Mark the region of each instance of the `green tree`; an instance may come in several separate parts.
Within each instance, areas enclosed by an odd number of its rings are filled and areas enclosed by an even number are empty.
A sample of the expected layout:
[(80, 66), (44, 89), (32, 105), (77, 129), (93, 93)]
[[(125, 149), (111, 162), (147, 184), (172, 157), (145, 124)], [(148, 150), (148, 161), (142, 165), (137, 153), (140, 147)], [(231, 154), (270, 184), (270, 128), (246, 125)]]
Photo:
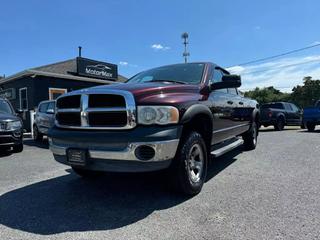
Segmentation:
[(290, 94), (288, 93), (284, 93), (276, 89), (272, 86), (264, 88), (258, 88), (258, 87), (253, 90), (245, 92), (245, 97), (248, 97), (256, 100), (261, 104), (267, 103), (270, 102), (285, 101), (289, 101), (290, 99)]
[(320, 80), (313, 80), (312, 77), (308, 76), (303, 79), (303, 86), (297, 86), (292, 89), (291, 98), (292, 101), (298, 105), (302, 107), (305, 107), (312, 106), (315, 102), (316, 101), (320, 99)]

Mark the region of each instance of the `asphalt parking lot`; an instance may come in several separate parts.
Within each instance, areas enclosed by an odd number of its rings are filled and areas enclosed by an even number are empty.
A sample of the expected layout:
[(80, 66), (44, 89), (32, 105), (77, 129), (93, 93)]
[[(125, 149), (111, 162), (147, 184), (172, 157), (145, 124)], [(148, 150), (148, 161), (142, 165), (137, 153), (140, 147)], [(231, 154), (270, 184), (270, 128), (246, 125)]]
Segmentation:
[(210, 167), (207, 182), (200, 194), (192, 198), (188, 198), (169, 192), (158, 174), (118, 174), (106, 175), (93, 180), (82, 180), (67, 167), (55, 162), (46, 144), (35, 144), (31, 139), (25, 139), (25, 149), (22, 153), (11, 155), (1, 155), (0, 160), (0, 239), (158, 239), (320, 239), (320, 129), (313, 133), (295, 128), (286, 129), (280, 133), (268, 128), (261, 131), (257, 150), (246, 152), (239, 148), (215, 160)]

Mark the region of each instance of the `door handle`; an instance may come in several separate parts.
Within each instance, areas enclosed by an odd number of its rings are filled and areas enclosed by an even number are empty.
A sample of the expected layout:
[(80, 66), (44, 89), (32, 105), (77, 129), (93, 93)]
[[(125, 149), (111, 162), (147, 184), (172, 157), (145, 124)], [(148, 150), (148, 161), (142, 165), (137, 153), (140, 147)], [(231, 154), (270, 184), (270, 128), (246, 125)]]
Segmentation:
[(233, 103), (233, 101), (227, 101), (228, 104), (232, 105)]
[(239, 104), (241, 105), (245, 104), (244, 103), (240, 101)]

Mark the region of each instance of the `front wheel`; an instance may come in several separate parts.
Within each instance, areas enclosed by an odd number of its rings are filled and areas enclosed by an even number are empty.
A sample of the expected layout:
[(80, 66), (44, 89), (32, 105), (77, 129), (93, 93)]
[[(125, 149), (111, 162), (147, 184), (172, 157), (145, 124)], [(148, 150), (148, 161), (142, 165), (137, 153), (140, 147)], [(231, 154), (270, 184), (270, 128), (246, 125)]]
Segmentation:
[(315, 130), (315, 124), (313, 123), (307, 123), (306, 125), (309, 132), (311, 132)]
[(275, 130), (280, 131), (282, 131), (284, 129), (285, 123), (284, 119), (281, 117), (279, 118), (278, 118), (275, 125), (274, 126)]
[(191, 132), (183, 138), (178, 150), (175, 158), (171, 167), (171, 176), (177, 190), (185, 194), (190, 195), (194, 195), (198, 194), (201, 190), (206, 178), (208, 157), (206, 145), (202, 137), (199, 133), (195, 132)]
[(13, 153), (19, 153), (23, 151), (23, 143), (18, 144), (20, 145), (13, 146)]
[(41, 141), (43, 138), (43, 134), (40, 132), (39, 131), (38, 127), (35, 125), (34, 124), (33, 131), (33, 139), (36, 141)]
[(252, 122), (250, 129), (245, 133), (244, 133), (242, 137), (244, 141), (244, 148), (247, 150), (252, 150), (256, 148), (258, 135), (258, 126), (255, 120), (254, 122)]

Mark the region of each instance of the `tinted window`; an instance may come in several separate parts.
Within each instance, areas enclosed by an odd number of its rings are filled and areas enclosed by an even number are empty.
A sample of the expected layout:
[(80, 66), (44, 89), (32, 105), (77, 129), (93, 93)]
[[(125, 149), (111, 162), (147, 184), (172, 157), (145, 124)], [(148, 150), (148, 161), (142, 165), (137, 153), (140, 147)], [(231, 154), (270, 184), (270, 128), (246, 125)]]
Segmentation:
[(50, 102), (48, 105), (47, 111), (51, 110), (54, 111), (55, 110), (55, 106), (54, 102)]
[(0, 113), (6, 113), (13, 114), (12, 108), (10, 106), (8, 102), (4, 100), (0, 100)]
[(186, 64), (180, 64), (161, 67), (152, 69), (138, 74), (127, 81), (129, 83), (141, 83), (154, 81), (161, 80), (176, 81), (191, 84), (197, 84), (201, 81), (203, 73), (204, 68), (204, 64), (194, 63), (190, 63)]
[(290, 111), (292, 111), (293, 110), (291, 106), (291, 104), (287, 103), (285, 103), (285, 108)]
[(292, 107), (293, 111), (297, 112), (300, 111), (298, 107), (296, 105), (292, 104), (291, 105), (291, 109)]
[(39, 108), (39, 112), (44, 113), (47, 111), (48, 103), (43, 103), (41, 104), (40, 104)]
[[(220, 70), (216, 69), (215, 68), (213, 76), (211, 80), (211, 83), (219, 82), (223, 81), (222, 80), (223, 73)], [(227, 93), (227, 89), (217, 89), (219, 90), (214, 90), (217, 91)]]
[(271, 108), (280, 109), (284, 109), (283, 104), (281, 103), (270, 103), (268, 104), (264, 104), (260, 107), (263, 108)]
[(219, 70), (215, 69), (214, 72), (212, 82), (221, 82), (222, 80), (223, 73)]

